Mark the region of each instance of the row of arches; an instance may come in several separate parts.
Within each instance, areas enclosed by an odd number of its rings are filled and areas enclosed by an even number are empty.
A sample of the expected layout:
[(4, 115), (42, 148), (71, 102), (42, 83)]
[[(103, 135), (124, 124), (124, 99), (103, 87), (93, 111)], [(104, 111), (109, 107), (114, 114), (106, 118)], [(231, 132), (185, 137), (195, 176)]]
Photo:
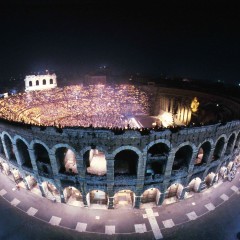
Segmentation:
[[(1, 172), (7, 175), (12, 174), (13, 180), (21, 186), (40, 196), (42, 195), (52, 201), (63, 202), (69, 205), (81, 207), (87, 206), (94, 208), (107, 208), (110, 200), (112, 198), (114, 208), (131, 208), (135, 206), (136, 195), (134, 191), (129, 189), (124, 189), (117, 191), (111, 198), (107, 193), (102, 190), (94, 189), (85, 194), (74, 186), (68, 186), (58, 189), (53, 182), (45, 181), (39, 184), (33, 176), (27, 175), (23, 178), (17, 169), (10, 169), (8, 165), (4, 161), (0, 161)], [(221, 174), (222, 168), (232, 168), (236, 162), (231, 161), (220, 168), (218, 172), (213, 172), (217, 169), (210, 169), (209, 172), (202, 182), (201, 177), (195, 177), (191, 179), (189, 183), (185, 186), (181, 183), (177, 182), (171, 184), (164, 193), (159, 190), (161, 189), (154, 187), (150, 187), (144, 190), (140, 196), (140, 204), (144, 207), (150, 207), (159, 205), (160, 201), (160, 197), (164, 194), (163, 204), (167, 204), (172, 203), (178, 200), (190, 197), (194, 194), (201, 191), (201, 186), (204, 181), (207, 187), (211, 187), (222, 175)], [(61, 201), (61, 191), (63, 196), (63, 201)]]
[[(84, 169), (86, 174), (102, 176), (106, 175), (107, 171), (107, 162), (104, 150), (100, 149), (93, 145), (84, 150), (81, 158), (79, 155), (73, 148), (65, 144), (60, 144), (54, 147), (51, 152), (43, 142), (35, 142), (30, 146), (24, 139), (20, 137), (12, 139), (7, 133), (2, 134), (0, 144), (0, 154), (1, 154), (12, 162), (16, 164), (20, 163), (23, 168), (32, 169), (35, 162), (39, 175), (47, 175), (51, 177), (53, 173), (58, 174), (59, 173), (64, 174), (75, 175), (79, 174), (80, 167)], [(200, 145), (198, 149), (189, 143), (181, 144), (175, 152), (174, 155), (174, 160), (172, 164), (172, 172), (182, 170), (188, 171), (190, 165), (197, 167), (212, 161), (218, 160), (223, 154), (228, 155), (236, 148), (239, 146), (240, 138), (240, 133), (236, 134), (232, 133), (227, 141), (225, 136), (221, 136), (214, 145), (212, 140), (207, 140)], [(146, 166), (145, 175), (153, 177), (164, 174), (168, 161), (170, 153), (170, 143), (165, 140), (165, 142), (151, 143), (147, 149)], [(126, 146), (117, 151), (112, 160), (114, 160), (114, 175), (117, 177), (123, 175), (137, 175), (139, 162), (142, 153), (134, 147), (128, 148)], [(56, 167), (52, 168), (53, 162), (56, 162)], [(78, 166), (79, 162), (82, 162), (82, 166)], [(214, 152), (211, 150), (215, 144)], [(211, 159), (208, 158), (211, 154)], [(194, 155), (195, 151), (198, 153)]]

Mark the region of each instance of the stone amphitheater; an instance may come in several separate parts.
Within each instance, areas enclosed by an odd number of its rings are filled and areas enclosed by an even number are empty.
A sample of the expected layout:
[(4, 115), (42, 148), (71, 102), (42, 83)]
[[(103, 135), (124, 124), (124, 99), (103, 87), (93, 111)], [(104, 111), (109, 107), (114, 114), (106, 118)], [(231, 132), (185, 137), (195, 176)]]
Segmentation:
[[(221, 178), (225, 178), (234, 175), (235, 169), (240, 162), (239, 154), (240, 142), (240, 118), (239, 103), (221, 96), (208, 94), (195, 91), (142, 85), (134, 87), (147, 96), (148, 106), (147, 111), (132, 115), (141, 126), (140, 128), (135, 126), (108, 127), (93, 127), (90, 121), (88, 126), (61, 126), (57, 124), (43, 124), (34, 122), (25, 122), (18, 119), (13, 119), (19, 111), (7, 106), (13, 97), (2, 100), (0, 106), (1, 117), (0, 124), (0, 167), (3, 174), (15, 181), (17, 185), (35, 193), (50, 200), (81, 207), (97, 208), (106, 209), (164, 205), (188, 198), (210, 187)], [(163, 126), (161, 116), (165, 114), (172, 116), (170, 126)], [(193, 99), (197, 99), (197, 106), (195, 110), (191, 105)], [(10, 117), (5, 113), (12, 110)], [(40, 107), (41, 102), (37, 102)]]

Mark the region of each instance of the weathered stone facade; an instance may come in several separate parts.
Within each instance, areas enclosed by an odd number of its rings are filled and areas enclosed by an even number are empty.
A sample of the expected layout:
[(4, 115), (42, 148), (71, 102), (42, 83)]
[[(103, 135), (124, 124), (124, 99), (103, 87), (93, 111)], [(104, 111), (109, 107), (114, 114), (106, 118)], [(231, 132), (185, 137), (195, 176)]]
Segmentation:
[[(0, 168), (7, 175), (11, 173), (17, 175), (17, 169), (27, 189), (31, 189), (32, 185), (27, 177), (34, 177), (40, 192), (44, 197), (51, 198), (48, 193), (49, 188), (57, 200), (64, 203), (74, 189), (76, 198), (81, 200), (81, 206), (89, 206), (94, 191), (98, 192), (99, 198), (109, 208), (114, 208), (119, 199), (114, 198), (119, 191), (125, 192), (132, 205), (137, 208), (143, 203), (153, 202), (157, 205), (161, 205), (165, 200), (174, 197), (178, 200), (186, 197), (189, 192), (198, 192), (212, 185), (226, 169), (231, 170), (234, 161), (239, 160), (240, 138), (240, 125), (239, 114), (239, 103), (217, 96), (191, 91), (175, 89), (141, 86), (143, 90), (149, 93), (151, 105), (151, 115), (158, 115), (160, 109), (172, 112), (179, 108), (189, 111), (185, 106), (189, 105), (194, 96), (198, 96), (201, 104), (208, 101), (215, 103), (220, 103), (225, 106), (229, 117), (225, 118), (225, 112), (222, 113), (222, 121), (231, 118), (231, 120), (220, 123), (190, 127), (140, 130), (122, 129), (106, 129), (70, 127), (65, 128), (34, 126), (4, 120), (0, 120)], [(106, 158), (106, 174), (96, 175), (87, 172), (90, 149), (98, 149)], [(70, 150), (74, 156), (75, 166), (74, 171), (67, 172), (61, 159), (66, 149)], [(129, 172), (121, 170), (125, 165), (129, 168)], [(105, 195), (101, 195), (103, 191)]]
[[(173, 195), (179, 199), (183, 199), (186, 192), (190, 191), (191, 186), (197, 192), (204, 188), (205, 185), (210, 186), (216, 181), (219, 171), (222, 166), (228, 166), (229, 162), (233, 161), (239, 152), (240, 142), (240, 121), (236, 120), (223, 124), (219, 123), (213, 125), (180, 129), (176, 130), (166, 129), (162, 131), (157, 131), (151, 130), (148, 134), (144, 135), (138, 130), (127, 130), (121, 134), (117, 134), (111, 130), (104, 130), (87, 128), (83, 129), (77, 128), (71, 128), (59, 129), (52, 127), (44, 127), (28, 126), (12, 123), (5, 121), (0, 121), (0, 147), (1, 161), (9, 165), (9, 169), (18, 169), (23, 178), (28, 175), (33, 176), (36, 180), (43, 195), (42, 183), (47, 182), (53, 184), (59, 190), (61, 201), (65, 201), (63, 194), (64, 188), (71, 186), (79, 190), (82, 196), (84, 205), (87, 206), (89, 201), (87, 195), (90, 191), (95, 190), (103, 191), (107, 194), (108, 200), (107, 204), (109, 208), (114, 208), (114, 194), (121, 190), (131, 190), (134, 194), (133, 205), (138, 208), (141, 203), (146, 202), (146, 196), (145, 190), (153, 188), (159, 190), (156, 199), (156, 204), (159, 205), (163, 203), (164, 199)], [(107, 165), (107, 174), (103, 176), (89, 175), (86, 171), (86, 167), (84, 155), (94, 145), (99, 150), (105, 154)], [(130, 175), (119, 175), (114, 174), (116, 155), (121, 152), (126, 150), (134, 152), (137, 159), (136, 174)], [(72, 150), (75, 154), (78, 174), (65, 174), (60, 172), (60, 165), (56, 157), (56, 150), (62, 147)], [(151, 174), (147, 174), (147, 166), (149, 166), (156, 160), (164, 163), (161, 171)], [(164, 147), (165, 152), (154, 155), (149, 154), (155, 145)], [(202, 164), (196, 164), (196, 159), (198, 156), (200, 148), (203, 148)], [(40, 151), (40, 155), (45, 156), (44, 150), (49, 162), (44, 160), (38, 161), (38, 151)], [(196, 184), (190, 182), (195, 179), (200, 179)], [(28, 164), (26, 164), (27, 158), (29, 158)], [(149, 199), (153, 196), (148, 195)], [(177, 186), (172, 189), (173, 185)], [(209, 174), (210, 177), (206, 179)]]

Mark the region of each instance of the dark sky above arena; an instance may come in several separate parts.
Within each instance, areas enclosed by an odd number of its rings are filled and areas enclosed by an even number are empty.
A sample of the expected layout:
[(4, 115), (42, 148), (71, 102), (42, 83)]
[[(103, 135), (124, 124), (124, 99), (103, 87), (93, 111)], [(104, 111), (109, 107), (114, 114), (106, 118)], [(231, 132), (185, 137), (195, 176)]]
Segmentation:
[(221, 80), (235, 82), (240, 82), (239, 70), (240, 66), (240, 17), (238, 4), (234, 5), (234, 1), (145, 1), (117, 1), (83, 0), (79, 1), (65, 0), (10, 1), (1, 2), (0, 11), (0, 61), (1, 83), (6, 83), (12, 77), (38, 72), (47, 69), (62, 72), (84, 73), (100, 66), (107, 65), (115, 73), (138, 72), (142, 74), (158, 76), (162, 73), (168, 76), (176, 75), (201, 79)]

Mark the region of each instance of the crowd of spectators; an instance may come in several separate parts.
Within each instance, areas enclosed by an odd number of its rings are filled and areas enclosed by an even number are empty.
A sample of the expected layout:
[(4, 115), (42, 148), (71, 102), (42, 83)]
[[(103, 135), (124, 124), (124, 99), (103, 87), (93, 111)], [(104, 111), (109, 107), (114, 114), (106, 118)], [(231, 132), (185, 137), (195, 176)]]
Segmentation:
[(18, 94), (5, 99), (0, 99), (0, 117), (8, 120), (43, 126), (49, 126), (64, 127), (68, 126), (95, 127), (103, 127), (112, 128), (117, 127), (124, 128), (129, 126), (129, 118), (138, 115), (149, 115), (149, 103), (147, 94), (136, 87), (132, 85), (123, 84), (121, 85), (91, 85), (87, 86), (79, 85), (68, 86), (63, 88), (57, 88), (49, 90), (35, 91), (27, 92)]

